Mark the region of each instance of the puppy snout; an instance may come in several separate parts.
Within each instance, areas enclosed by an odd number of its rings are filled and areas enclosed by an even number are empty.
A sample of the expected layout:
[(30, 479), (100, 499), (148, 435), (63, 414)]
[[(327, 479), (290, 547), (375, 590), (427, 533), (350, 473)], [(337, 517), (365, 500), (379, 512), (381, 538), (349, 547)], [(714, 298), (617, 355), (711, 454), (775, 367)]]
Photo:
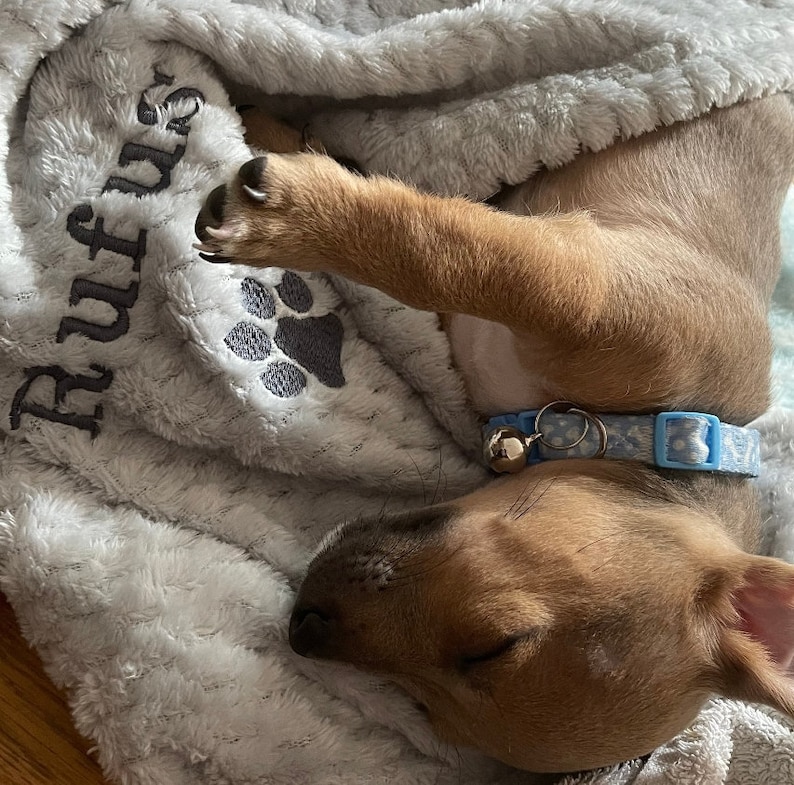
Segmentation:
[(325, 613), (316, 608), (304, 608), (296, 607), (293, 611), (290, 621), (289, 630), (289, 642), (292, 649), (298, 654), (305, 657), (323, 657), (328, 650), (333, 630), (333, 620)]
[(216, 229), (222, 225), (224, 217), (224, 207), (226, 200), (226, 185), (220, 185), (214, 189), (208, 196), (196, 220), (194, 229), (196, 235), (202, 242), (206, 242), (212, 239), (205, 229), (209, 226)]

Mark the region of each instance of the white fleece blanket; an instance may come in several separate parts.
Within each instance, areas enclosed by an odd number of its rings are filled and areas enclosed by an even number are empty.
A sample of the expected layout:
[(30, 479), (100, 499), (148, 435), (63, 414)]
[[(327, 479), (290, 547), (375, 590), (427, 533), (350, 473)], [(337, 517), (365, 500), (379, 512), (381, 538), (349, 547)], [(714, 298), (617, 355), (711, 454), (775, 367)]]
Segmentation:
[[(192, 0), (114, 3), (98, 0), (0, 0), (0, 156), (0, 400), (2, 404), (0, 582), (54, 681), (68, 690), (77, 728), (93, 740), (108, 776), (126, 783), (479, 784), (530, 780), (471, 753), (440, 745), (406, 696), (382, 680), (339, 666), (310, 663), (291, 654), (284, 635), (293, 592), (317, 539), (346, 517), (452, 497), (487, 480), (476, 460), (477, 426), (433, 315), (411, 311), (370, 290), (326, 277), (205, 264), (191, 248), (193, 222), (203, 196), (248, 157), (229, 95), (308, 119), (331, 150), (437, 191), (481, 196), (530, 176), (539, 164), (562, 164), (579, 152), (732, 102), (794, 87), (794, 5), (791, 1), (555, 0), (468, 3), (451, 0), (290, 0), (241, 4)], [(643, 763), (570, 778), (569, 782), (789, 784), (794, 780), (792, 724), (768, 711), (720, 700), (710, 705), (692, 728)], [(790, 256), (775, 318), (781, 403), (758, 423), (765, 435), (766, 550), (794, 561), (794, 363), (794, 260)]]

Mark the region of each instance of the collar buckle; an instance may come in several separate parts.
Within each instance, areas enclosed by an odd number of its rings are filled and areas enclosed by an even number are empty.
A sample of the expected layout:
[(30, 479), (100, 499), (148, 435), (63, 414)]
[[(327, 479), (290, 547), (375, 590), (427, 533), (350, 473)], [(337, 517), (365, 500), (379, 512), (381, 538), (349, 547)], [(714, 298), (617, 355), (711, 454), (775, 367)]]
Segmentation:
[[(691, 412), (663, 412), (656, 415), (654, 423), (654, 460), (656, 465), (663, 468), (680, 469), (700, 471), (719, 471), (721, 464), (721, 423), (717, 417), (710, 414)], [(702, 455), (703, 447), (707, 448), (707, 455)], [(693, 448), (693, 442), (702, 449)]]

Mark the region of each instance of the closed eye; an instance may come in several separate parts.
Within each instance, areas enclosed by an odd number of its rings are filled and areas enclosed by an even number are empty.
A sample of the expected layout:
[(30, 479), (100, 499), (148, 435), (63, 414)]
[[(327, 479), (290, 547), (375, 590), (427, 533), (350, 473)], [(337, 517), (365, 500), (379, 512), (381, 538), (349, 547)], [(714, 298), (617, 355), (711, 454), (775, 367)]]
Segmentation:
[(467, 670), (471, 667), (497, 659), (511, 650), (519, 643), (527, 639), (532, 633), (523, 633), (510, 636), (491, 648), (477, 653), (462, 655), (459, 659), (458, 663), (461, 670)]

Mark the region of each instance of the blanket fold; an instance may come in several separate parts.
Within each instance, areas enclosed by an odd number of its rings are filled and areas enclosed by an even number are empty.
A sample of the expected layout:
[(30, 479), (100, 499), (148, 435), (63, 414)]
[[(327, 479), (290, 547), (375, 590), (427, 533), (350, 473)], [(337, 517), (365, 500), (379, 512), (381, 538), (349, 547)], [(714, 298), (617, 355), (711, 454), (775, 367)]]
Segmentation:
[[(95, 741), (104, 770), (123, 783), (503, 783), (528, 781), (530, 776), (438, 742), (411, 701), (393, 686), (367, 674), (294, 657), (285, 640), (292, 594), (314, 546), (333, 526), (352, 517), (405, 509), (459, 495), (488, 480), (478, 458), (478, 427), (435, 315), (414, 311), (377, 292), (330, 276), (206, 264), (192, 250), (194, 220), (204, 196), (249, 157), (231, 95), (305, 122), (335, 152), (440, 193), (481, 196), (616, 140), (794, 85), (794, 1), (702, 2), (591, 0), (316, 2), (153, 0), (24, 3), (0, 0), (0, 97), (4, 175), (0, 182), (0, 396), (5, 414), (0, 442), (0, 584), (56, 684), (67, 687), (77, 728)], [(570, 777), (565, 782), (788, 783), (794, 751), (791, 723), (771, 712), (715, 700), (688, 731), (642, 763)], [(766, 552), (793, 559), (794, 410), (784, 402), (763, 418)], [(792, 382), (791, 258), (773, 317), (779, 385), (784, 395)]]

